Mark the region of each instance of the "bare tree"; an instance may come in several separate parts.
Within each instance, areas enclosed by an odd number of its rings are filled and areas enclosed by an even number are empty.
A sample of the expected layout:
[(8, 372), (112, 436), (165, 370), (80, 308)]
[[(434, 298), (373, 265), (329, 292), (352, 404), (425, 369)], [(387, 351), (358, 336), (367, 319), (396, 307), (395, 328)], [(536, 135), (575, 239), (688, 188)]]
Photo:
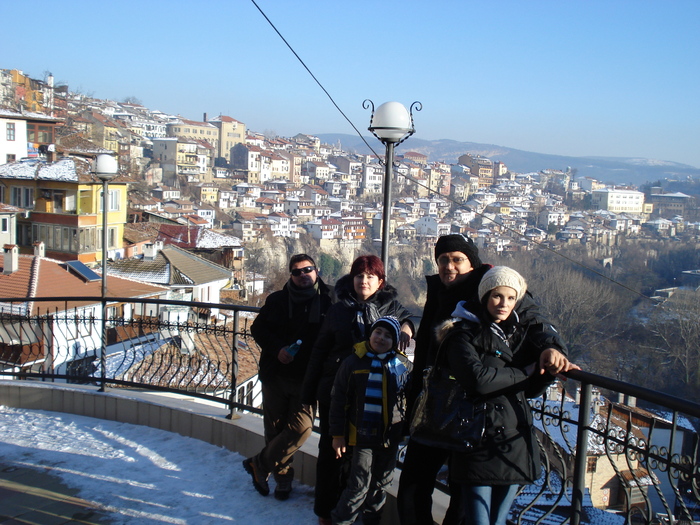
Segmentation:
[(122, 99), (123, 104), (124, 103), (138, 105), (142, 105), (142, 101), (138, 98), (134, 96), (127, 96)]
[(567, 343), (573, 361), (588, 362), (595, 348), (623, 335), (628, 329), (627, 313), (632, 306), (633, 296), (625, 292), (599, 277), (574, 267), (568, 261), (540, 255), (536, 258), (524, 258), (507, 263), (521, 272), (528, 282), (528, 288), (542, 305), (549, 318), (560, 332)]
[(700, 293), (692, 290), (681, 289), (661, 305), (655, 307), (650, 316), (647, 327), (652, 337), (643, 348), (658, 356), (662, 367), (659, 371), (672, 376), (684, 386), (688, 388), (688, 394), (692, 393), (696, 395), (700, 392)]

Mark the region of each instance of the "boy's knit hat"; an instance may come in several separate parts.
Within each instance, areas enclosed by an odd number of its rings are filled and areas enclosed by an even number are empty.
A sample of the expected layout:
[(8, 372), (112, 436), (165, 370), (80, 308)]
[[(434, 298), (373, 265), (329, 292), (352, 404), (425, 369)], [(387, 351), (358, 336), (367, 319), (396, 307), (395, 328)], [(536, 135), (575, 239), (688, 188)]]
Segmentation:
[(487, 293), (499, 286), (506, 286), (512, 288), (516, 293), (516, 300), (521, 300), (527, 290), (527, 284), (524, 278), (516, 271), (506, 266), (495, 266), (485, 273), (479, 285), (478, 290), (479, 299), (483, 300)]
[(375, 328), (380, 326), (387, 329), (390, 333), (392, 337), (393, 343), (393, 347), (398, 346), (399, 337), (401, 328), (399, 321), (396, 317), (392, 316), (383, 316), (376, 320), (372, 325), (370, 331), (368, 335), (368, 340)]
[(464, 253), (469, 260), (473, 268), (476, 269), (480, 267), (482, 263), (479, 257), (478, 249), (472, 239), (462, 234), (450, 234), (440, 236), (437, 241), (435, 247), (435, 259), (438, 260), (440, 255), (444, 253), (455, 252), (459, 252)]

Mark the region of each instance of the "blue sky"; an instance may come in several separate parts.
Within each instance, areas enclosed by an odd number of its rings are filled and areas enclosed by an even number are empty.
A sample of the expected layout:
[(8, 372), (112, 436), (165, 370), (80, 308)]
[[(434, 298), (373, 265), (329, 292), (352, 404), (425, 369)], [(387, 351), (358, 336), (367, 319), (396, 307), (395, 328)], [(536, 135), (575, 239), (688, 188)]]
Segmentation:
[[(696, 0), (575, 1), (359, 0), (256, 0), (259, 5), (360, 131), (365, 132), (371, 115), (361, 107), (366, 97), (378, 104), (394, 99), (408, 106), (417, 99), (424, 110), (415, 114), (416, 137), (488, 143), (542, 153), (578, 156), (640, 157), (674, 161), (700, 167), (700, 30), (700, 3)], [(47, 70), (73, 90), (116, 100), (137, 96), (147, 107), (197, 120), (222, 113), (238, 119), (255, 131), (273, 131), (286, 137), (298, 133), (355, 133), (250, 0), (141, 2), (35, 1), (30, 11), (22, 2), (0, 0), (5, 23), (1, 68), (20, 69), (34, 78), (42, 78)]]

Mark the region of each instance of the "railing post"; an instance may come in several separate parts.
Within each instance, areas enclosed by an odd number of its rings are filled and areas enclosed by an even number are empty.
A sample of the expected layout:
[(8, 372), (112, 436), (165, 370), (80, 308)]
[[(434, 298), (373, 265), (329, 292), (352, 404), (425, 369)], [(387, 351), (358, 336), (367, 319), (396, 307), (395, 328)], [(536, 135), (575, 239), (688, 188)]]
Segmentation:
[(583, 499), (585, 491), (585, 477), (587, 465), (588, 436), (591, 417), (590, 406), (591, 408), (592, 388), (591, 384), (581, 382), (581, 395), (579, 409), (577, 440), (573, 476), (572, 499), (571, 506), (572, 510), (571, 525), (579, 525), (582, 517)]
[(102, 342), (100, 355), (101, 381), (99, 392), (106, 392), (106, 348), (108, 340), (107, 335), (107, 299), (103, 291), (103, 294), (101, 299), (102, 311), (102, 331), (101, 336)]
[(232, 375), (231, 380), (231, 392), (229, 402), (229, 414), (227, 415), (227, 419), (232, 419), (233, 417), (234, 405), (237, 392), (237, 386), (236, 382), (238, 371), (238, 339), (239, 317), (239, 311), (237, 308), (234, 312), (233, 328), (234, 326), (233, 336), (231, 364), (231, 371)]

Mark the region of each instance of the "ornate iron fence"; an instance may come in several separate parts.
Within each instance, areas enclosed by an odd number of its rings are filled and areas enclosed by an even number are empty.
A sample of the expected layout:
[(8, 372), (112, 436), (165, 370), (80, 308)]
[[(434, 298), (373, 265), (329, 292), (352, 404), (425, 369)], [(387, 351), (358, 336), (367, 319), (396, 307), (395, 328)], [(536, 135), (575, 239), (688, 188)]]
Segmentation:
[[(259, 350), (248, 329), (258, 309), (244, 306), (145, 299), (119, 298), (72, 297), (37, 299), (0, 299), (0, 377), (28, 380), (59, 381), (125, 388), (133, 387), (181, 393), (222, 403), (231, 408), (261, 413), (257, 376)], [(558, 382), (543, 397), (532, 401), (543, 473), (536, 483), (522, 489), (511, 512), (512, 523), (535, 524), (697, 523), (700, 518), (700, 480), (696, 424), (700, 417), (700, 405), (623, 382), (580, 371), (572, 371), (565, 388)]]
[(568, 395), (560, 383), (555, 383), (544, 396), (531, 402), (542, 463), (542, 476), (535, 484), (522, 489), (511, 512), (513, 523), (542, 524), (568, 523), (609, 524), (641, 523), (652, 524), (694, 524), (700, 520), (700, 473), (698, 469), (698, 434), (696, 429), (700, 412), (700, 405), (644, 388), (581, 371), (572, 371), (566, 375), (578, 383), (573, 396)]
[(108, 384), (114, 387), (135, 387), (181, 393), (227, 404), (231, 410), (242, 409), (259, 412), (260, 401), (257, 368), (260, 351), (249, 333), (250, 323), (259, 309), (245, 306), (168, 300), (109, 298), (104, 305), (99, 297), (72, 297), (22, 300), (0, 298), (0, 375), (22, 379), (61, 380), (71, 383), (96, 384), (102, 389)]

